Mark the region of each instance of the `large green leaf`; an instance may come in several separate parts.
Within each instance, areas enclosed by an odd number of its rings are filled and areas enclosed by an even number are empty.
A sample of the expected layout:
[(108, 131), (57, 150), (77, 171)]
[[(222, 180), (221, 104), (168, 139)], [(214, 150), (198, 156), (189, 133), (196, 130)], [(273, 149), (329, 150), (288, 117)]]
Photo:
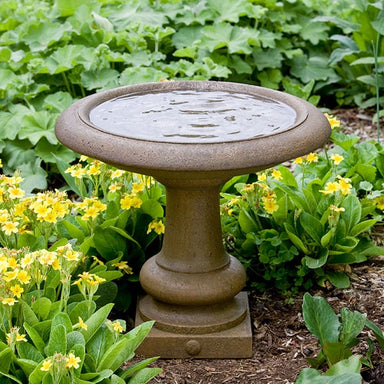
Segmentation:
[(110, 303), (102, 307), (93, 314), (91, 316), (85, 323), (87, 326), (87, 330), (83, 329), (81, 329), (81, 333), (83, 334), (86, 342), (88, 342), (101, 326), (106, 320), (114, 304)]
[(300, 223), (306, 232), (317, 245), (321, 245), (321, 235), (322, 237), (324, 231), (323, 226), (319, 220), (315, 217), (307, 212), (303, 212), (300, 216)]
[(303, 300), (303, 304), (302, 308), (304, 321), (309, 331), (318, 338), (320, 345), (323, 345), (325, 341), (332, 342), (337, 342), (339, 333), (340, 323), (337, 316), (334, 312), (331, 307), (323, 297), (312, 297), (309, 293), (305, 293)]
[(65, 325), (59, 324), (54, 327), (52, 327), (50, 335), (49, 341), (45, 349), (45, 352), (47, 356), (52, 356), (57, 353), (59, 353), (66, 354), (67, 350), (66, 330), (64, 326)]
[(361, 216), (361, 205), (359, 200), (356, 196), (352, 195), (348, 195), (344, 200), (341, 206), (344, 210), (344, 212), (341, 212), (341, 216), (345, 222), (346, 228), (346, 233), (349, 234), (352, 228), (360, 222)]

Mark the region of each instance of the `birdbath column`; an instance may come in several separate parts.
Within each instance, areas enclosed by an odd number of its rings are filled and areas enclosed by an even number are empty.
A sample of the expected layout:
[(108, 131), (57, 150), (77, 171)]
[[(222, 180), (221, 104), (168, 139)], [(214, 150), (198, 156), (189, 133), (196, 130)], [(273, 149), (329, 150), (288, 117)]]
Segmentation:
[[(226, 253), (223, 247), (219, 208), (219, 193), (223, 180), (191, 180), (169, 179), (160, 181), (166, 186), (167, 195), (166, 224), (163, 245), (161, 252), (147, 261), (142, 268), (140, 275), (141, 285), (148, 294), (139, 303), (138, 308), (137, 321), (156, 319), (156, 325), (151, 336), (143, 344), (140, 351), (149, 355), (152, 349), (163, 356), (174, 357), (183, 357), (194, 356), (215, 357), (219, 353), (233, 357), (246, 357), (252, 353), (250, 326), (239, 326), (248, 315), (246, 293), (238, 294), (244, 286), (246, 277), (244, 269), (238, 260)], [(233, 327), (247, 328), (246, 336), (241, 337)], [(217, 342), (221, 338), (221, 352), (217, 346)], [(212, 345), (212, 336), (217, 341)], [(169, 336), (177, 334), (177, 338)], [(234, 356), (234, 348), (238, 350)]]

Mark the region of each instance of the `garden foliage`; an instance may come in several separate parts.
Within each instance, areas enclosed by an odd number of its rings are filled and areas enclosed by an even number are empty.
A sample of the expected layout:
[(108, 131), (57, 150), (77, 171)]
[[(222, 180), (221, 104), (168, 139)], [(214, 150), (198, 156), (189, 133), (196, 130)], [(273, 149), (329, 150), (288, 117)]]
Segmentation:
[[(368, 234), (377, 221), (382, 219), (384, 170), (382, 166), (384, 152), (382, 145), (372, 141), (357, 143), (360, 138), (338, 132), (336, 127), (332, 134), (333, 143), (332, 148), (321, 153), (311, 153), (304, 157), (297, 158), (290, 166), (294, 168), (293, 173), (284, 165), (253, 175), (235, 177), (222, 188), (222, 216), (224, 235), (229, 251), (237, 255), (246, 267), (250, 285), (260, 290), (272, 285), (282, 292), (295, 292), (299, 289), (307, 289), (316, 283), (323, 286), (330, 283), (339, 288), (349, 287), (350, 264), (365, 262), (370, 256), (382, 254), (383, 248), (375, 246)], [(332, 125), (339, 125), (338, 120), (331, 118)]]
[[(57, 141), (53, 129), (57, 116), (76, 99), (97, 91), (124, 85), (163, 79), (178, 80), (224, 80), (250, 83), (287, 91), (315, 103), (323, 96), (330, 102), (349, 105), (354, 102), (370, 106), (376, 89), (382, 85), (383, 57), (383, 5), (381, 1), (363, 0), (340, 1), (322, 0), (242, 0), (235, 3), (231, 0), (194, 0), (187, 3), (181, 0), (78, 0), (3, 0), (0, 5), (0, 125), (0, 152), (7, 174), (22, 169), (24, 190), (42, 189), (55, 182), (58, 175), (56, 158), (70, 163), (76, 156)], [(375, 54), (377, 58), (376, 67), (373, 59)]]
[(2, 383), (36, 384), (103, 383), (107, 384), (120, 383), (146, 383), (161, 370), (145, 367), (155, 359), (149, 359), (122, 370), (120, 367), (134, 356), (134, 351), (151, 329), (152, 322), (144, 323), (127, 333), (123, 334), (126, 329), (125, 320), (107, 320), (114, 303), (100, 305), (103, 299), (98, 292), (99, 287), (122, 275), (113, 267), (119, 263), (118, 259), (104, 265), (94, 265), (85, 272), (82, 252), (74, 251), (70, 243), (59, 241), (50, 248), (31, 251), (26, 248), (18, 249), (0, 248), (1, 277), (0, 334), (0, 374)]
[[(360, 373), (362, 368), (362, 364), (372, 368), (371, 356), (375, 347), (374, 340), (367, 338), (368, 349), (364, 356), (354, 353), (353, 347), (355, 347), (362, 342), (361, 333), (365, 327), (371, 330), (381, 348), (383, 348), (384, 335), (381, 329), (366, 318), (366, 314), (363, 314), (357, 311), (352, 312), (347, 308), (342, 308), (340, 312), (340, 322), (339, 318), (328, 303), (323, 297), (314, 297), (307, 293), (304, 295), (302, 308), (304, 321), (308, 329), (318, 340), (320, 350), (316, 357), (307, 359), (313, 368), (305, 368), (300, 374), (295, 384), (318, 383), (348, 383), (346, 382), (359, 383), (363, 382)], [(327, 366), (327, 370), (324, 375), (318, 369), (325, 363)]]

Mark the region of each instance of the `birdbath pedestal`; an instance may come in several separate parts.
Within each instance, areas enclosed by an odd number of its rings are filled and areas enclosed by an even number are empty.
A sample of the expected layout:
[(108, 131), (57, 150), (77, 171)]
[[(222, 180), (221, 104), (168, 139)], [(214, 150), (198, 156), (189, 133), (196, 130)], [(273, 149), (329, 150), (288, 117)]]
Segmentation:
[(246, 275), (239, 261), (224, 251), (220, 221), (219, 192), (222, 185), (233, 176), (259, 171), (309, 152), (321, 146), (328, 140), (330, 129), (327, 119), (314, 106), (294, 96), (264, 88), (242, 84), (218, 82), (187, 81), (150, 83), (123, 87), (89, 96), (75, 103), (60, 116), (56, 126), (56, 135), (62, 143), (79, 153), (98, 159), (122, 169), (153, 176), (166, 187), (167, 198), (165, 232), (161, 252), (146, 261), (140, 273), (140, 282), (147, 295), (139, 300), (136, 317), (136, 324), (149, 320), (155, 320), (155, 325), (139, 349), (139, 353), (149, 356), (158, 355), (162, 357), (237, 358), (252, 356), (252, 337), (247, 295), (241, 291), (245, 285)]

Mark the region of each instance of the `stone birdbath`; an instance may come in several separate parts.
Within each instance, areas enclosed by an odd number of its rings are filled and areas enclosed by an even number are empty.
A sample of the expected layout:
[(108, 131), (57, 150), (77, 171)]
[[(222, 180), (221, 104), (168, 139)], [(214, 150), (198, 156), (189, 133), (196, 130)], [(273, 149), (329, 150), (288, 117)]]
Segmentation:
[(173, 81), (127, 86), (94, 94), (76, 102), (61, 115), (56, 126), (56, 135), (62, 143), (77, 152), (126, 170), (152, 176), (165, 186), (167, 195), (166, 224), (162, 250), (145, 262), (140, 274), (140, 282), (147, 295), (140, 299), (137, 307), (136, 324), (149, 320), (156, 320), (155, 325), (139, 349), (139, 353), (149, 356), (159, 355), (164, 358), (185, 357), (212, 358), (243, 358), (252, 356), (252, 338), (247, 293), (242, 291), (247, 278), (239, 261), (224, 251), (220, 221), (219, 194), (221, 186), (233, 176), (259, 171), (293, 158), (303, 155), (323, 145), (330, 135), (330, 125), (321, 112), (308, 102), (284, 93), (251, 85), (223, 82), (189, 81)]

